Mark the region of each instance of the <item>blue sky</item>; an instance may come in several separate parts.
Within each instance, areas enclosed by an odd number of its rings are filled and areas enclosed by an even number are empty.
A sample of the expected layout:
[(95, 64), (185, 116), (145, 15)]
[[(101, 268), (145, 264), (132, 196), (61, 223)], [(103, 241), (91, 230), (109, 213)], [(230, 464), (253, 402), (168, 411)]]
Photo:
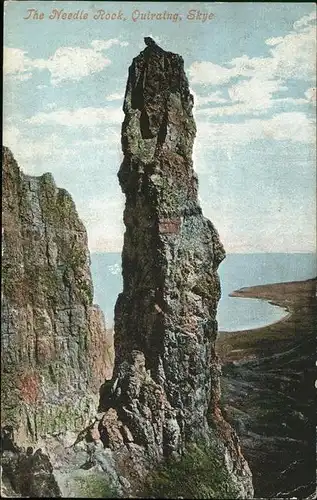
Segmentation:
[[(144, 48), (143, 37), (151, 35), (164, 49), (182, 54), (195, 102), (194, 113), (197, 125), (197, 134), (194, 150), (194, 165), (200, 180), (200, 199), (205, 214), (216, 225), (227, 252), (315, 252), (316, 173), (315, 168), (315, 119), (316, 107), (315, 48), (316, 8), (314, 3), (138, 2), (34, 1), (20, 2), (10, 1), (5, 4), (4, 99), (4, 144), (10, 147), (25, 173), (39, 175), (47, 171), (52, 172), (58, 185), (71, 193), (88, 232), (90, 251), (121, 251), (124, 230), (122, 219), (124, 200), (116, 175), (122, 159), (120, 133), (123, 114), (121, 110), (129, 66), (133, 58)], [(54, 8), (61, 14), (87, 14), (87, 19), (49, 19)], [(214, 15), (207, 21), (186, 19), (190, 9)], [(122, 12), (123, 20), (94, 19), (98, 10), (113, 14)], [(23, 19), (29, 16), (28, 9), (37, 9), (37, 14), (44, 13), (44, 19)], [(177, 21), (160, 19), (165, 12), (178, 15)], [(141, 20), (149, 13), (155, 15), (155, 20)]]

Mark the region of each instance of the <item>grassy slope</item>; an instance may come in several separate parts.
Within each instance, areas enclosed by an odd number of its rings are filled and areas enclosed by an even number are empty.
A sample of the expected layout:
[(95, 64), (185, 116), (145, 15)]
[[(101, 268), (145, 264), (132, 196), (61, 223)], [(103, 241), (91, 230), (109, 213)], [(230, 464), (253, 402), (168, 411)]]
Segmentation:
[(224, 414), (236, 429), (241, 438), (242, 448), (253, 472), (256, 497), (280, 496), (286, 498), (293, 496), (301, 497), (311, 493), (315, 482), (315, 433), (314, 426), (315, 404), (314, 387), (315, 369), (314, 352), (316, 329), (316, 279), (301, 282), (281, 283), (247, 288), (234, 292), (234, 296), (264, 299), (287, 309), (290, 314), (282, 320), (273, 324), (253, 330), (229, 333), (220, 333), (217, 343), (218, 351), (223, 367), (222, 390), (223, 394), (222, 399)]

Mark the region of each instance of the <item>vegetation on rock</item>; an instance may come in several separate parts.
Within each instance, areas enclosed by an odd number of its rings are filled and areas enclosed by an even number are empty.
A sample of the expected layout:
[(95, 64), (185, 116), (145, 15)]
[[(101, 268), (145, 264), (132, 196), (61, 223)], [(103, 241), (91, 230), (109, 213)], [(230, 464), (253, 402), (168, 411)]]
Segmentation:
[(195, 444), (189, 445), (182, 457), (178, 458), (171, 458), (149, 474), (144, 492), (146, 496), (153, 498), (180, 498), (203, 499), (228, 499), (239, 498), (239, 492), (232, 480), (224, 463), (224, 459), (220, 450), (200, 443), (199, 445)]

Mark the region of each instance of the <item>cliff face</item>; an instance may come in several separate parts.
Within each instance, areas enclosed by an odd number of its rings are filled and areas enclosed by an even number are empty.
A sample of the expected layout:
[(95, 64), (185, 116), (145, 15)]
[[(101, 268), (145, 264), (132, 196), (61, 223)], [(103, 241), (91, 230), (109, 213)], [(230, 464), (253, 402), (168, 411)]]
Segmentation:
[(79, 219), (72, 199), (65, 190), (57, 188), (51, 175), (46, 173), (40, 177), (32, 177), (21, 173), (8, 147), (3, 149), (2, 277), (1, 378), (2, 400), (1, 426), (13, 432), (15, 441), (20, 445), (35, 442), (46, 435), (69, 431), (78, 431), (88, 424), (90, 418), (96, 413), (97, 399), (99, 387), (104, 378), (111, 376), (111, 363), (107, 349), (108, 344), (102, 312), (98, 307), (93, 305), (93, 289), (89, 266), (90, 262), (85, 228)]
[[(134, 59), (130, 68), (124, 104), (125, 119), (122, 128), (122, 144), (124, 159), (118, 175), (126, 200), (124, 219), (126, 228), (122, 260), (124, 288), (115, 306), (115, 362), (112, 380), (105, 382), (100, 388), (99, 413), (92, 424), (100, 383), (110, 376), (110, 361), (107, 349), (108, 344), (101, 312), (92, 302), (93, 293), (86, 233), (68, 193), (57, 188), (49, 173), (37, 178), (21, 173), (9, 150), (4, 148), (3, 199), (2, 365), (2, 438), (23, 445), (67, 431), (82, 431), (66, 450), (54, 442), (55, 450), (59, 449), (64, 461), (54, 460), (54, 471), (62, 491), (76, 467), (76, 474), (88, 470), (99, 482), (100, 471), (119, 494), (142, 494), (145, 476), (163, 460), (179, 459), (195, 447), (189, 463), (202, 462), (206, 475), (212, 479), (203, 493), (211, 498), (252, 498), (253, 492), (250, 470), (241, 453), (237, 436), (223, 418), (219, 408), (220, 389), (219, 380), (220, 369), (215, 351), (217, 331), (216, 315), (220, 292), (217, 269), (225, 254), (214, 225), (202, 215), (197, 196), (198, 183), (191, 157), (196, 130), (192, 112), (193, 101), (180, 56), (160, 49), (154, 42)], [(52, 471), (41, 453), (23, 452), (16, 465), (8, 450), (7, 474), (11, 477), (15, 466), (24, 482), (25, 463), (43, 472), (50, 483)], [(213, 452), (207, 456), (201, 450), (206, 447)], [(203, 481), (198, 467), (198, 485)], [(177, 489), (176, 496), (185, 496)]]
[(236, 489), (237, 497), (247, 498), (252, 496), (251, 473), (240, 451), (236, 435), (222, 417), (219, 407), (219, 367), (215, 349), (217, 331), (216, 312), (221, 290), (216, 268), (226, 255), (213, 224), (203, 216), (197, 197), (198, 182), (192, 164), (192, 150), (196, 129), (192, 113), (193, 101), (183, 67), (183, 60), (179, 55), (164, 51), (155, 44), (151, 44), (134, 59), (130, 68), (124, 103), (125, 118), (122, 128), (122, 144), (124, 159), (118, 175), (122, 189), (126, 196), (124, 219), (126, 228), (122, 258), (124, 288), (117, 301), (115, 312), (115, 365), (112, 383), (104, 385), (101, 395), (101, 409), (106, 412), (99, 426), (100, 435), (105, 445), (116, 451), (125, 443), (131, 455), (146, 456), (146, 464), (183, 452), (188, 443), (203, 441), (219, 448)]

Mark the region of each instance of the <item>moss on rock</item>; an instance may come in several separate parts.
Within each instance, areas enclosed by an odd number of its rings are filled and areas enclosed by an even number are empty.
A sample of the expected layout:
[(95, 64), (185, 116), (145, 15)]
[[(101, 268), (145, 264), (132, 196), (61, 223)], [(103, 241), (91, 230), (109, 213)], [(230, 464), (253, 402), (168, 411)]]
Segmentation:
[(74, 478), (76, 484), (76, 488), (77, 492), (80, 497), (89, 498), (118, 498), (118, 494), (116, 490), (111, 483), (105, 474), (101, 475), (91, 475), (82, 476)]
[(215, 448), (202, 444), (190, 444), (181, 459), (171, 458), (148, 475), (144, 491), (145, 496), (157, 498), (181, 498), (204, 499), (227, 499), (238, 498), (239, 492), (234, 484), (226, 466), (225, 467), (223, 455)]

